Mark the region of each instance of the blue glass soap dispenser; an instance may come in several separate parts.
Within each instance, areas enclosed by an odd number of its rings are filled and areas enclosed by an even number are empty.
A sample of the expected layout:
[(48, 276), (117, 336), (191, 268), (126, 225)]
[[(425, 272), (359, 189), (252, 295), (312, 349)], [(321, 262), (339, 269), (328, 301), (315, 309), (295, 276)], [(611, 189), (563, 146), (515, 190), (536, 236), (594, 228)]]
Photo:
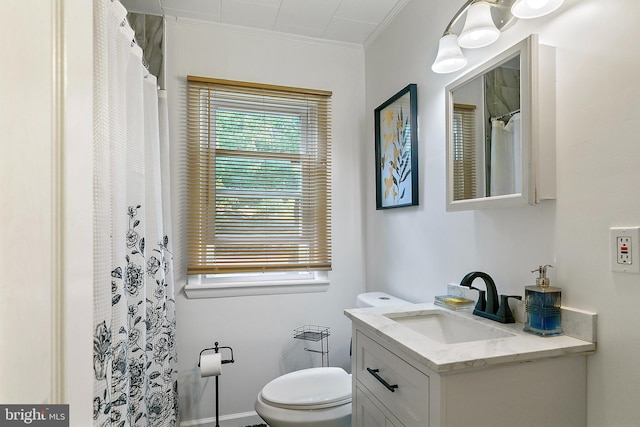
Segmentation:
[(525, 298), (526, 320), (524, 331), (532, 333), (541, 336), (549, 336), (562, 335), (561, 320), (561, 289), (556, 287), (551, 287), (549, 279), (546, 277), (547, 269), (551, 265), (544, 265), (531, 272), (533, 273), (538, 272), (539, 276), (536, 280), (536, 286), (527, 286), (525, 289)]

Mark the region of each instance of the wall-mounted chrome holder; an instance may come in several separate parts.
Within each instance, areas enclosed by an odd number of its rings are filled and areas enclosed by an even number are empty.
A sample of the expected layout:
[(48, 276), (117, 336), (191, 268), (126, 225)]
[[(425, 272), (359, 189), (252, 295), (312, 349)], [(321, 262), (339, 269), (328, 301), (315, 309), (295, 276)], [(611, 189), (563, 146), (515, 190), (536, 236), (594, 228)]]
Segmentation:
[[(199, 356), (198, 367), (200, 367), (200, 362), (202, 354), (207, 351), (214, 350), (215, 353), (219, 353), (219, 350), (228, 349), (230, 353), (230, 359), (222, 359), (220, 364), (226, 364), (235, 362), (232, 348), (227, 346), (219, 346), (216, 341), (213, 348), (206, 348), (201, 351)], [(216, 422), (215, 427), (219, 427), (219, 399), (218, 388), (219, 375), (215, 375), (215, 402)]]
[(307, 325), (294, 329), (294, 339), (298, 339), (316, 342), (320, 341), (321, 345), (321, 350), (310, 349), (305, 347), (304, 350), (309, 352), (321, 354), (322, 360), (322, 367), (325, 367), (325, 357), (326, 359), (326, 366), (329, 367), (329, 353), (328, 338), (330, 334), (328, 327), (316, 325)]

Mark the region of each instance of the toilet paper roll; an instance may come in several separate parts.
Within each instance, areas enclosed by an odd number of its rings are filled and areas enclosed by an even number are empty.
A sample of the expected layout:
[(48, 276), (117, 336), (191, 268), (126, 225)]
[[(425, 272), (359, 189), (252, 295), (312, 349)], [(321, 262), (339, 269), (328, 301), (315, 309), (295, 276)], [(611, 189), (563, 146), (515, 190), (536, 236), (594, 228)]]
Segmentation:
[(221, 374), (222, 361), (221, 357), (221, 353), (210, 353), (201, 355), (200, 359), (200, 363), (201, 377), (216, 376)]

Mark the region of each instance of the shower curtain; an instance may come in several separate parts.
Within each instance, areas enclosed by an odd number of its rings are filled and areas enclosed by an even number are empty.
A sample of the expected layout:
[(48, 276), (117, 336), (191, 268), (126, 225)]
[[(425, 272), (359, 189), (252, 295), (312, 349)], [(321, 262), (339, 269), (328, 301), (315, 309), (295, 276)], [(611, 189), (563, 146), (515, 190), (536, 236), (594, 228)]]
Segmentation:
[(491, 124), (490, 192), (491, 196), (507, 195), (521, 192), (521, 175), (515, 171), (520, 171), (521, 156), (520, 129), (520, 113), (513, 115), (507, 124), (500, 120), (492, 119)]
[(148, 73), (142, 64), (142, 50), (133, 42), (134, 34), (126, 20), (126, 9), (116, 0), (94, 0), (94, 314), (94, 388), (93, 405), (95, 426), (174, 426), (178, 425), (175, 326), (175, 308), (171, 243), (167, 109), (163, 91), (158, 91), (156, 78)]

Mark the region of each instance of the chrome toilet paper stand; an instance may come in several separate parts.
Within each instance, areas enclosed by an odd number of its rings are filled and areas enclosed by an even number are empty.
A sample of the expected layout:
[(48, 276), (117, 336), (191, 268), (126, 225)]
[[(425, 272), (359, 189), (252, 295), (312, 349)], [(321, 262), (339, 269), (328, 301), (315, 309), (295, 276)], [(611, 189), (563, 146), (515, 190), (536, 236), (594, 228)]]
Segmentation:
[[(233, 349), (228, 346), (218, 346), (219, 342), (215, 342), (214, 347), (210, 348), (203, 349), (200, 353), (199, 358), (198, 367), (200, 367), (200, 360), (203, 353), (207, 351), (214, 350), (215, 353), (219, 353), (219, 350), (228, 349), (230, 353), (230, 359), (225, 359), (221, 360), (221, 364), (234, 363)], [(219, 386), (218, 382), (219, 378), (219, 375), (215, 375), (215, 402), (216, 422), (215, 427), (219, 427), (219, 396), (218, 392)]]

